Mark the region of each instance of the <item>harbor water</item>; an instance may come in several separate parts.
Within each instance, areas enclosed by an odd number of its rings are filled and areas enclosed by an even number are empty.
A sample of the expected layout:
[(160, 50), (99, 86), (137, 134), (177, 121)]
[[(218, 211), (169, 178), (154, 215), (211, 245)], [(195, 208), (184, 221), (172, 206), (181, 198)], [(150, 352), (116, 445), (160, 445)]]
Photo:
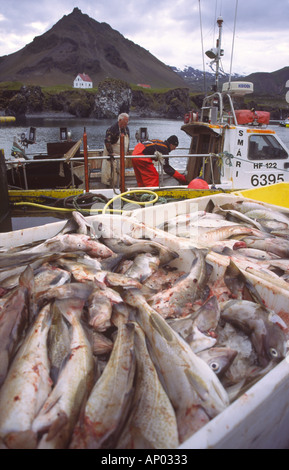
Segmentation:
[[(5, 158), (9, 159), (11, 152), (13, 140), (20, 141), (21, 134), (29, 132), (30, 127), (36, 127), (36, 142), (26, 149), (26, 153), (28, 157), (33, 155), (47, 152), (47, 142), (56, 142), (60, 140), (60, 128), (66, 127), (71, 134), (71, 139), (76, 142), (83, 137), (84, 127), (87, 135), (87, 143), (89, 149), (99, 149), (103, 148), (106, 129), (116, 121), (114, 120), (80, 119), (72, 117), (62, 117), (48, 116), (46, 117), (30, 117), (20, 122), (16, 120), (16, 122), (1, 124), (0, 129), (0, 149), (3, 149)], [(178, 158), (178, 155), (182, 155), (187, 153), (190, 145), (190, 138), (181, 128), (183, 121), (179, 120), (148, 118), (131, 118), (129, 123), (130, 135), (130, 148), (133, 148), (137, 143), (136, 133), (142, 128), (147, 128), (149, 138), (164, 140), (173, 134), (177, 135), (179, 142), (179, 147), (171, 153), (170, 161), (171, 165), (180, 170), (185, 170), (186, 166), (186, 158)], [(12, 231), (53, 222), (57, 220), (69, 217), (69, 214), (53, 213), (49, 211), (43, 215), (35, 214), (35, 211), (25, 209), (16, 217), (12, 216), (7, 220), (1, 223), (0, 230), (2, 232)], [(272, 127), (289, 149), (289, 129), (274, 124)]]
[[(76, 142), (83, 137), (84, 128), (86, 129), (88, 149), (99, 149), (103, 148), (106, 129), (114, 123), (114, 120), (81, 119), (72, 117), (61, 118), (53, 116), (47, 117), (29, 117), (22, 121), (17, 121), (0, 125), (0, 149), (4, 149), (4, 154), (6, 159), (10, 157), (14, 137), (18, 142), (22, 133), (29, 132), (30, 127), (36, 127), (36, 142), (28, 147), (26, 151), (27, 155), (32, 157), (34, 154), (47, 153), (47, 142), (56, 142), (60, 140), (60, 128), (66, 127), (71, 134), (71, 139)], [(190, 145), (190, 138), (181, 128), (183, 121), (178, 120), (151, 118), (131, 118), (129, 122), (130, 136), (130, 148), (133, 148), (137, 144), (136, 133), (142, 127), (147, 128), (149, 138), (165, 140), (171, 135), (177, 135), (179, 142), (179, 147), (171, 153), (170, 163), (180, 168), (186, 169), (186, 159), (176, 157), (187, 152)], [(274, 124), (272, 127), (280, 137), (289, 149), (289, 129)]]
[[(73, 117), (63, 118), (51, 117), (33, 117), (27, 118), (22, 122), (8, 123), (0, 126), (0, 148), (4, 150), (4, 154), (7, 160), (10, 156), (14, 137), (19, 144), (21, 134), (29, 131), (30, 127), (36, 127), (36, 142), (26, 149), (27, 156), (39, 153), (47, 153), (47, 142), (56, 142), (60, 140), (60, 128), (66, 127), (71, 134), (71, 139), (76, 142), (83, 137), (84, 127), (87, 135), (87, 143), (89, 149), (102, 149), (104, 144), (104, 139), (107, 128), (111, 126), (116, 120), (79, 119)], [(149, 138), (165, 140), (171, 135), (177, 135), (179, 142), (179, 148), (171, 153), (172, 156), (185, 153), (180, 149), (184, 148), (188, 149), (190, 145), (190, 138), (181, 129), (183, 122), (182, 120), (176, 120), (137, 118), (131, 118), (129, 122), (130, 136), (130, 148), (134, 148), (137, 143), (136, 134), (140, 128), (147, 128)], [(177, 159), (178, 166), (186, 167), (186, 163), (184, 159)], [(174, 163), (174, 160), (170, 160)]]

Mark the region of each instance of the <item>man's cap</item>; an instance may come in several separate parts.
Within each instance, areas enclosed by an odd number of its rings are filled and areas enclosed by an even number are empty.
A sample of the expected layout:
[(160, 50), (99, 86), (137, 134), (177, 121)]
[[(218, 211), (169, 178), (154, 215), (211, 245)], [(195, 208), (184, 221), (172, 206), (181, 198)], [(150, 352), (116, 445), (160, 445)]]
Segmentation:
[(177, 147), (179, 145), (179, 141), (177, 136), (175, 135), (171, 135), (173, 136), (170, 136), (167, 140), (168, 143), (173, 145)]

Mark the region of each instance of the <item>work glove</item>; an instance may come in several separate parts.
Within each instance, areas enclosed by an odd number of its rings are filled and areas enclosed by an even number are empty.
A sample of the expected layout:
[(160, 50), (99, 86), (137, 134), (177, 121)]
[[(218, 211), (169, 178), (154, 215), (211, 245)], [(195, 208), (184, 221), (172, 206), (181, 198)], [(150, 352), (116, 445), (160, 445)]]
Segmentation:
[(187, 181), (185, 175), (179, 173), (179, 172), (169, 165), (168, 160), (169, 159), (164, 159), (167, 160), (163, 168), (166, 174), (167, 174), (172, 177), (173, 177), (179, 182), (182, 184), (187, 184)]
[(160, 162), (161, 166), (162, 165), (165, 163), (165, 159), (161, 153), (157, 151), (156, 151), (154, 155), (155, 155), (156, 160)]

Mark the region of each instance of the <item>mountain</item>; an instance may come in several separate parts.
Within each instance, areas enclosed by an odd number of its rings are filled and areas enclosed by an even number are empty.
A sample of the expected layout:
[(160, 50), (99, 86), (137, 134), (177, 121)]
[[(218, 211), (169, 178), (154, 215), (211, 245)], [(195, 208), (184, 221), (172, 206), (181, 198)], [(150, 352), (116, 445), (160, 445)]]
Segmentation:
[[(181, 77), (182, 77), (192, 91), (197, 92), (202, 92), (205, 90), (210, 91), (213, 84), (215, 84), (215, 73), (206, 71), (205, 78), (206, 84), (204, 81), (204, 75), (203, 71), (194, 68), (190, 66), (188, 66), (181, 70), (173, 66), (172, 65), (172, 70), (177, 73)], [(219, 83), (220, 85), (229, 80), (229, 74), (221, 74), (219, 77)], [(237, 74), (233, 74), (232, 79), (234, 80), (238, 80), (242, 79), (242, 76)]]
[(279, 70), (269, 73), (260, 72), (251, 74), (245, 77), (246, 80), (254, 83), (254, 93), (259, 95), (280, 96), (285, 96), (287, 90), (288, 92), (288, 85), (286, 88), (286, 84), (289, 79), (289, 68), (288, 66)]
[(42, 35), (35, 37), (33, 41), (17, 52), (0, 58), (0, 81), (18, 81), (29, 85), (50, 86), (63, 84), (71, 86), (77, 74), (84, 72), (90, 76), (95, 86), (104, 79), (109, 78), (119, 79), (132, 84), (147, 84), (154, 88), (168, 88), (185, 87), (186, 85), (182, 77), (143, 48), (122, 36), (118, 31), (112, 29), (108, 24), (99, 22), (82, 13), (80, 9), (74, 8), (71, 14), (64, 16), (48, 31)]
[[(266, 96), (284, 99), (289, 87), (285, 85), (289, 79), (289, 67), (285, 67), (281, 69), (270, 73), (259, 72), (253, 73), (247, 76), (243, 76), (238, 74), (232, 74), (232, 81), (237, 81), (239, 80), (252, 82), (254, 86), (254, 96)], [(189, 66), (182, 70), (175, 67), (170, 68), (185, 80), (191, 91), (196, 92), (204, 92), (204, 72)], [(211, 90), (211, 86), (215, 83), (215, 73), (206, 72), (206, 89), (207, 91)], [(221, 85), (229, 80), (229, 74), (222, 74), (219, 78), (219, 84)]]

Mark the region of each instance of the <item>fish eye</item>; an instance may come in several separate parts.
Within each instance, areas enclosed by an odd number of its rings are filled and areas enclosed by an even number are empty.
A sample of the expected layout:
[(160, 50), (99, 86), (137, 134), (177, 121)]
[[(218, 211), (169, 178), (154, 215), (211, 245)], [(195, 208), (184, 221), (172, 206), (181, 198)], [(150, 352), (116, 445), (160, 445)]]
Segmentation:
[(220, 371), (220, 367), (218, 363), (216, 362), (211, 362), (210, 365), (211, 369), (216, 373)]
[(270, 347), (269, 352), (273, 359), (274, 358), (278, 358), (279, 356), (278, 352), (275, 348), (271, 348)]

